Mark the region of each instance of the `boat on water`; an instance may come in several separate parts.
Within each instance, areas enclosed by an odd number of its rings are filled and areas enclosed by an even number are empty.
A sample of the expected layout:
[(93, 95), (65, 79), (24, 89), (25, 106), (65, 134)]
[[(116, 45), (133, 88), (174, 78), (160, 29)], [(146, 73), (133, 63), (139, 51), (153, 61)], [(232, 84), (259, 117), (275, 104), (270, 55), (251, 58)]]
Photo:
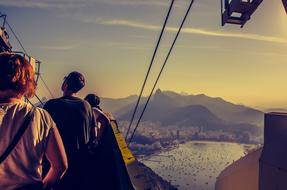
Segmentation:
[[(274, 190), (276, 189), (283, 190), (287, 189), (287, 180), (284, 179), (287, 177), (287, 151), (284, 149), (287, 144), (287, 114), (283, 113), (276, 113), (274, 112), (265, 114), (264, 145), (250, 152), (245, 156), (236, 161), (223, 170), (216, 180), (215, 190)], [(116, 157), (117, 168), (114, 168), (118, 174), (119, 178), (120, 189), (135, 189), (144, 190), (163, 189), (162, 184), (158, 182), (136, 158), (131, 151), (128, 146), (125, 139), (119, 130), (116, 120), (112, 118), (111, 122), (112, 136), (114, 140), (112, 145), (114, 153)], [(243, 26), (250, 18), (262, 1), (263, 0), (226, 0), (224, 6), (222, 6), (222, 25), (226, 24), (235, 24)], [(8, 40), (9, 36), (3, 26), (0, 30), (0, 52), (8, 51), (12, 51), (12, 47)], [(25, 54), (35, 69), (38, 77), (40, 74), (40, 62)], [(287, 13), (287, 0), (282, 0), (282, 1)], [(237, 18), (233, 13), (241, 13)], [(5, 15), (1, 15), (0, 17), (6, 17)]]

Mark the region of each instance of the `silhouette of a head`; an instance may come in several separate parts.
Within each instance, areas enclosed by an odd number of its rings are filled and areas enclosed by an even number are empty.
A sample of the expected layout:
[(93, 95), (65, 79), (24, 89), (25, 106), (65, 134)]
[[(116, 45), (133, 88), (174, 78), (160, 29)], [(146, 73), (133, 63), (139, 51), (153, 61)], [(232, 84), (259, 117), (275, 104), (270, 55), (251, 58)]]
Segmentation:
[(99, 107), (100, 102), (100, 98), (95, 94), (88, 94), (85, 98), (86, 102), (87, 100), (91, 106), (92, 107)]
[[(66, 75), (62, 88), (63, 91), (69, 91), (73, 93), (76, 93), (82, 89), (85, 85), (85, 80), (84, 76), (81, 73), (75, 71), (71, 72), (67, 77)], [(64, 84), (65, 86), (65, 88), (63, 88)]]

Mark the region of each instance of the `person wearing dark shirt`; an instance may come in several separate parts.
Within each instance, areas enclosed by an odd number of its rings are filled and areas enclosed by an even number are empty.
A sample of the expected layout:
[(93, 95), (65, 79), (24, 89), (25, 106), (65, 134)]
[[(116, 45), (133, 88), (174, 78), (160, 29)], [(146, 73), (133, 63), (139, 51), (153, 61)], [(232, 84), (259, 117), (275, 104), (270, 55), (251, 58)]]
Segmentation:
[(91, 106), (86, 101), (76, 97), (76, 93), (80, 91), (84, 87), (85, 83), (84, 77), (81, 73), (77, 72), (72, 72), (67, 76), (65, 77), (62, 86), (63, 96), (59, 98), (50, 100), (44, 105), (44, 109), (48, 111), (57, 125), (65, 147), (70, 167), (67, 172), (67, 175), (63, 179), (58, 186), (58, 189), (79, 189), (80, 181), (78, 178), (76, 168), (81, 166), (76, 161), (78, 152), (82, 148), (89, 142), (96, 138), (96, 124)]
[(109, 114), (105, 114), (99, 105), (100, 103), (100, 98), (95, 94), (88, 94), (85, 99), (91, 106), (94, 112), (98, 130), (97, 137), (98, 144), (97, 149), (97, 155), (95, 160), (96, 164), (95, 164), (93, 169), (92, 180), (96, 182), (94, 188), (86, 189), (87, 190), (95, 190), (93, 189), (102, 190), (132, 190), (134, 189), (131, 182), (121, 153), (109, 118)]
[(99, 97), (95, 94), (89, 94), (83, 99), (86, 100), (91, 106), (92, 107), (96, 122), (97, 122), (97, 139), (99, 142), (101, 138), (105, 127), (106, 127), (111, 124), (110, 123), (109, 119), (100, 107), (99, 105), (100, 103), (100, 97)]

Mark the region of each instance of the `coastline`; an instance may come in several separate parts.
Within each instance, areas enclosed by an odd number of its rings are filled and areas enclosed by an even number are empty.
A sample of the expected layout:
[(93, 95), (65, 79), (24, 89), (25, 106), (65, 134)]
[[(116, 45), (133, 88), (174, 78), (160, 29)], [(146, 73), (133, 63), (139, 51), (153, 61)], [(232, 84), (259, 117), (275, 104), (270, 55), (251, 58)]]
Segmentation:
[(243, 146), (245, 151), (247, 153), (252, 150), (261, 145), (262, 144), (248, 143), (243, 143), (231, 141), (223, 141), (205, 140), (191, 140), (189, 141), (181, 141), (180, 143), (176, 144), (171, 144), (168, 146), (161, 149), (150, 152), (147, 154), (143, 154), (135, 155), (139, 161), (146, 160), (150, 158), (151, 157), (159, 155), (164, 152), (166, 152), (179, 148), (180, 145), (184, 145), (190, 143), (208, 144), (220, 143), (229, 144), (239, 144)]
[(176, 146), (158, 151), (144, 157), (140, 161), (149, 167), (164, 179), (181, 190), (200, 189), (210, 190), (214, 189), (214, 186), (216, 178), (223, 169), (230, 164), (244, 156), (250, 151), (258, 148), (258, 144), (243, 144), (235, 142), (199, 141), (189, 141)]

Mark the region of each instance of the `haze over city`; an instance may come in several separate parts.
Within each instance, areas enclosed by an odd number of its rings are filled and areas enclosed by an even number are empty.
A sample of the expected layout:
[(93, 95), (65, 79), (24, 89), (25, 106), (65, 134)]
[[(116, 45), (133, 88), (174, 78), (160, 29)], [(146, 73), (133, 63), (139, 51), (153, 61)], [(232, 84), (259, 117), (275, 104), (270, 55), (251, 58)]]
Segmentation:
[[(56, 97), (61, 95), (60, 86), (65, 75), (73, 70), (78, 70), (85, 74), (87, 81), (87, 85), (81, 95), (91, 92), (97, 92), (100, 96), (117, 98), (139, 93), (157, 38), (170, 1), (164, 0), (57, 0), (28, 0), (23, 1), (17, 0), (1, 0), (0, 5), (1, 12), (8, 15), (8, 20), (20, 38), (28, 53), (42, 61), (42, 74)], [(237, 26), (228, 26), (221, 27), (220, 6), (220, 1), (210, 0), (196, 0), (182, 32), (160, 81), (158, 87), (164, 90), (169, 90), (191, 94), (199, 94), (203, 93), (215, 97), (221, 97), (234, 103), (241, 104), (263, 109), (268, 108), (287, 108), (287, 90), (286, 84), (287, 58), (287, 19), (280, 0), (265, 0), (255, 13), (250, 21), (242, 29)], [(157, 74), (189, 2), (185, 0), (177, 0), (171, 16), (151, 77), (152, 79)], [(38, 95), (50, 97), (40, 84)], [(11, 38), (13, 47), (20, 50), (15, 39)], [(148, 85), (144, 94), (148, 94), (154, 79)]]

